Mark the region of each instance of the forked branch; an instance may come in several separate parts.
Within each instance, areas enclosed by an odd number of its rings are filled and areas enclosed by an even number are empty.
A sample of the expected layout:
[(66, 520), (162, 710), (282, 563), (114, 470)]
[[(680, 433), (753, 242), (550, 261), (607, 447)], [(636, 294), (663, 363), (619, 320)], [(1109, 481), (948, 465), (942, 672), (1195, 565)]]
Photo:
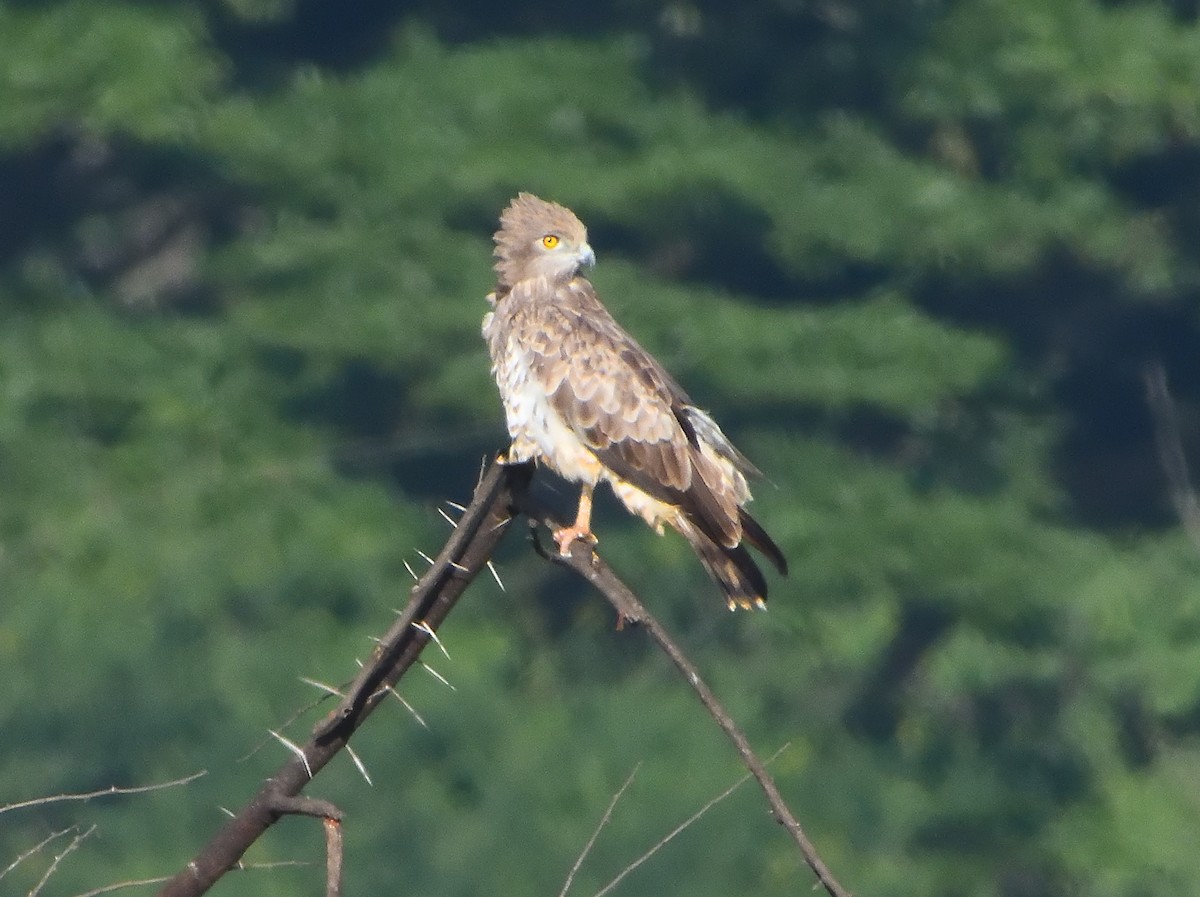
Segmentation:
[[(571, 568), (586, 579), (608, 600), (622, 620), (640, 624), (677, 668), (719, 727), (732, 742), (744, 765), (762, 789), (775, 819), (785, 827), (820, 884), (831, 897), (850, 897), (849, 893), (834, 878), (784, 800), (765, 765), (754, 752), (747, 738), (700, 675), (698, 670), (666, 630), (594, 550), (591, 544), (577, 540), (570, 545), (570, 555), (563, 556), (556, 551), (539, 551), (542, 556)], [(521, 510), (532, 519), (554, 532), (563, 526), (526, 495), (521, 495)]]
[[(419, 657), (471, 581), (483, 570), (515, 514), (522, 511), (538, 524), (551, 525), (551, 517), (532, 502), (527, 489), (533, 473), (531, 465), (504, 465), (494, 462), (484, 472), (470, 505), (466, 508), (444, 548), (412, 590), (410, 600), (334, 710), (316, 725), (310, 739), (302, 745), (288, 743), (294, 755), (265, 783), (247, 805), (228, 821), (186, 867), (165, 884), (159, 897), (199, 897), (226, 872), (236, 867), (247, 849), (282, 816), (296, 813), (321, 817), (326, 822), (328, 894), (336, 895), (340, 889), (341, 847), (341, 813), (329, 803), (298, 797), (310, 780), (346, 746), (350, 738)], [(717, 723), (734, 744), (744, 764), (761, 786), (776, 819), (787, 829), (821, 885), (831, 897), (850, 897), (824, 865), (745, 737), (679, 647), (633, 593), (589, 547), (576, 542), (569, 557), (552, 556), (581, 574), (608, 599), (622, 619), (641, 624), (676, 666)]]

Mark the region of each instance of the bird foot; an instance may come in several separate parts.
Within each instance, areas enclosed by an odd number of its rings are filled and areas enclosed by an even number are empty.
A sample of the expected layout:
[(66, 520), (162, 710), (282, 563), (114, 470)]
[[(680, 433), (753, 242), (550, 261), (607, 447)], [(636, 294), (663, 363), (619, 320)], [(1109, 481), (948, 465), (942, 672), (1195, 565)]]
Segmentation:
[(554, 540), (558, 546), (560, 555), (564, 557), (569, 556), (571, 552), (571, 547), (574, 541), (581, 539), (590, 543), (594, 546), (599, 541), (589, 528), (574, 525), (556, 530), (552, 534)]

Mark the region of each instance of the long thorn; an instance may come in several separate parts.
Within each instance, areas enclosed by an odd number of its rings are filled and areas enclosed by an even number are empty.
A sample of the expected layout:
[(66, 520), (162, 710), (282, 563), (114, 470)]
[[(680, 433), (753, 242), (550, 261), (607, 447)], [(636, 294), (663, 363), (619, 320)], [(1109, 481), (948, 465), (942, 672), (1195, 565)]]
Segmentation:
[(341, 691), (334, 687), (316, 680), (301, 676), (299, 680), (304, 683), (323, 691), (333, 696), (344, 697), (344, 695)]
[(417, 549), (417, 554), (423, 559), (431, 566), (434, 564), (434, 560), (427, 554), (421, 550)]
[(456, 529), (459, 523), (456, 521), (440, 507), (437, 508), (439, 514), (451, 525), (451, 527)]
[(410, 624), (415, 628), (427, 634), (442, 652), (448, 660), (451, 659), (447, 650), (439, 638), (435, 630), (433, 630), (425, 620)]
[(407, 560), (405, 558), (402, 562), (407, 571), (413, 579), (415, 581), (419, 581), (419, 578)]
[(507, 591), (492, 561), (489, 559), (485, 564), (502, 592), (506, 592)]
[(310, 780), (314, 777), (307, 758), (303, 750), (293, 742), (282, 735), (274, 731), (269, 729), (269, 733), (301, 759)]
[(373, 786), (373, 783), (362, 761), (350, 746), (349, 744), (345, 744), (344, 747), (354, 764), (369, 786)]
[(565, 897), (571, 885), (576, 874), (594, 845), (602, 830), (608, 823), (617, 804), (636, 776), (641, 765), (640, 761), (631, 772), (625, 781), (614, 795), (600, 821), (572, 867), (558, 897)]
[(443, 676), (433, 668), (426, 663), (422, 661), (421, 666), (435, 678), (452, 690), (456, 691), (456, 688)]
[(394, 688), (388, 688), (389, 692), (395, 697), (416, 720), (423, 728), (428, 729), (428, 724), (408, 701), (403, 698)]

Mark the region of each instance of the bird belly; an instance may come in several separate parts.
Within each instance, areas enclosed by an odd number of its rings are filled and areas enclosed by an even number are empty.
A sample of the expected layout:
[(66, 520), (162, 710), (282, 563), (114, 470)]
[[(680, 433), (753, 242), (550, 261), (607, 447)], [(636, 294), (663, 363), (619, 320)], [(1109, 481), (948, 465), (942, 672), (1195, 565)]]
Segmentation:
[(513, 351), (496, 364), (495, 373), (505, 409), (508, 430), (513, 442), (508, 455), (512, 461), (540, 460), (565, 479), (594, 486), (601, 476), (602, 466), (594, 454), (553, 408), (547, 395), (519, 353)]
[(670, 524), (674, 526), (681, 513), (679, 508), (656, 499), (641, 489), (608, 473), (605, 478), (609, 483), (614, 493), (631, 513), (641, 518), (661, 535), (664, 524)]

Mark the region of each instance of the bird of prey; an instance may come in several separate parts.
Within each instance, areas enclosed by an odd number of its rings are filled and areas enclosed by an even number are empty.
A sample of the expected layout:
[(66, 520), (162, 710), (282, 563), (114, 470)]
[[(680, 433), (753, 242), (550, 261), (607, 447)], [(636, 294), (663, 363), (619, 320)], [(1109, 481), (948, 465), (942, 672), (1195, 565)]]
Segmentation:
[(583, 224), (570, 209), (523, 192), (501, 213), (499, 230), (494, 234), (497, 282), (483, 326), (512, 441), (506, 459), (512, 463), (535, 460), (581, 487), (576, 521), (554, 533), (561, 554), (567, 555), (574, 539), (596, 541), (590, 529), (593, 489), (599, 481), (607, 482), (624, 505), (661, 534), (665, 524), (680, 532), (694, 549), (709, 576), (721, 587), (730, 609), (765, 606), (768, 584), (745, 545), (756, 547), (785, 575), (788, 567), (779, 548), (743, 506), (752, 498), (746, 480), (759, 472), (647, 351), (613, 319), (581, 271), (596, 261)]

